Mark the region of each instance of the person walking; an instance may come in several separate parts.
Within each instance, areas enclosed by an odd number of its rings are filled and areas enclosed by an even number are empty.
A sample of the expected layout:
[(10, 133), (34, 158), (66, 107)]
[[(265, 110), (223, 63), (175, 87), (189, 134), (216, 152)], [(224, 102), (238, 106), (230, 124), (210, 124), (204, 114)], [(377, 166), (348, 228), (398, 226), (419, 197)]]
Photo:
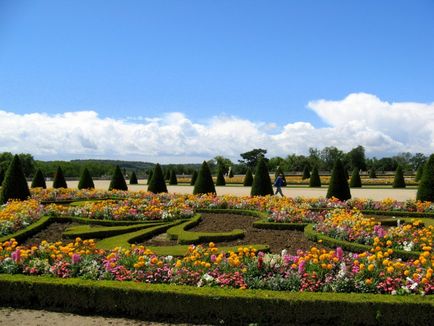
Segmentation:
[(283, 175), (281, 174), (279, 174), (276, 179), (274, 183), (274, 185), (276, 188), (275, 195), (279, 194), (278, 193), (283, 197), (284, 197), (281, 187), (285, 185), (284, 184)]

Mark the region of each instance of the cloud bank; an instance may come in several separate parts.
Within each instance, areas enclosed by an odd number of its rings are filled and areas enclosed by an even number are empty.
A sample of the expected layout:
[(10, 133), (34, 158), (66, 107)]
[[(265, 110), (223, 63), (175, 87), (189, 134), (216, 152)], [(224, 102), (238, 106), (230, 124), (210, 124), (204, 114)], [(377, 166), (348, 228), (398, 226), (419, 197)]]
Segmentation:
[(434, 103), (389, 103), (381, 100), (374, 95), (363, 93), (352, 93), (342, 100), (332, 101), (323, 99), (309, 102), (307, 108), (313, 110), (328, 126), (318, 129), (308, 122), (297, 122), (284, 125), (268, 124), (231, 116), (220, 116), (214, 117), (203, 123), (195, 123), (183, 114), (175, 112), (156, 117), (152, 117), (133, 120), (120, 120), (99, 117), (95, 111), (66, 112), (62, 114), (50, 115), (39, 113), (21, 115), (0, 110), (0, 152), (29, 153), (40, 159), (106, 158), (151, 161), (166, 163), (195, 162), (221, 155), (237, 160), (240, 153), (256, 148), (266, 148), (270, 156), (285, 156), (291, 153), (306, 154), (309, 147), (322, 148), (328, 146), (335, 146), (346, 151), (359, 145), (363, 145), (369, 155), (383, 156), (405, 151), (428, 153), (434, 152)]

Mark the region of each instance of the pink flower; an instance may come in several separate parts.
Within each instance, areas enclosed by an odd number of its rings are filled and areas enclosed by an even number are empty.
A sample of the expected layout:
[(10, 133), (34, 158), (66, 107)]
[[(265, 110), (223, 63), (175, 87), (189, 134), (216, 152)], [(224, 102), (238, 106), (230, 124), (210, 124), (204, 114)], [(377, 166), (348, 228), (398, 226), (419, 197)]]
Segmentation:
[(341, 247), (337, 247), (336, 250), (336, 254), (337, 258), (341, 261), (343, 259), (343, 255), (344, 253), (342, 248)]
[(19, 262), (21, 256), (21, 252), (20, 249), (16, 249), (13, 253), (12, 251), (11, 257), (14, 262), (17, 263)]
[(79, 254), (75, 253), (74, 253), (71, 258), (73, 264), (75, 264), (79, 263), (81, 258)]
[(301, 274), (303, 274), (305, 270), (305, 261), (303, 260), (301, 260), (298, 266), (298, 272)]
[(216, 261), (216, 257), (213, 253), (213, 256), (212, 254), (210, 258), (211, 262), (215, 263), (214, 262)]

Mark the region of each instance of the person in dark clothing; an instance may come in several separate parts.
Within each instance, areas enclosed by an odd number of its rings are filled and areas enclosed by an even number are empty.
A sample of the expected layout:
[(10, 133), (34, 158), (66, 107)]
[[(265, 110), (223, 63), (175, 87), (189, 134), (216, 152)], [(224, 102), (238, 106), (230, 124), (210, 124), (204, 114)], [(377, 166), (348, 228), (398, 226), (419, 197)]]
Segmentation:
[(284, 182), (283, 177), (281, 174), (279, 174), (276, 179), (274, 183), (274, 185), (276, 188), (275, 195), (279, 194), (278, 193), (283, 197), (284, 197), (281, 187), (284, 186)]

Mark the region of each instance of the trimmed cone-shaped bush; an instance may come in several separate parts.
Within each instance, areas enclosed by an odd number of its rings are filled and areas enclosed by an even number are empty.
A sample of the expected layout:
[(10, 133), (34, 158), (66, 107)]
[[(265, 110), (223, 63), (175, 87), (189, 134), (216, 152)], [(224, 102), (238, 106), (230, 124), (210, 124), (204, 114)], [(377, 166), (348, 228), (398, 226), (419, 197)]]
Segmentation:
[(264, 158), (261, 157), (258, 161), (256, 168), (255, 174), (251, 190), (251, 196), (260, 196), (273, 195), (273, 190), (271, 180), (269, 174), (268, 168)]
[(401, 166), (398, 166), (396, 171), (395, 174), (393, 185), (393, 188), (405, 188), (406, 186), (403, 170)]
[(166, 172), (165, 176), (165, 180), (168, 181), (170, 180), (171, 172), (171, 171), (169, 168)]
[(420, 181), (421, 178), (423, 173), (424, 164), (421, 164), (418, 168), (416, 172), (415, 181), (418, 181), (416, 182)]
[(0, 170), (0, 188), (2, 184), (4, 179), (5, 173), (3, 169), (1, 167)]
[(148, 172), (147, 183), (149, 185), (153, 175), (153, 170), (151, 170)]
[(328, 198), (335, 197), (343, 201), (351, 198), (350, 190), (347, 179), (345, 175), (345, 170), (343, 165), (340, 159), (337, 159), (334, 165), (326, 197)]
[(429, 201), (434, 202), (434, 154), (432, 154), (427, 161), (424, 166), (422, 176), (420, 180), (418, 189), (416, 199), (422, 201)]
[(352, 175), (350, 181), (350, 187), (355, 188), (361, 188), (362, 186), (361, 178), (359, 173), (359, 169), (357, 167), (353, 169)]
[(176, 174), (175, 170), (172, 169), (171, 172), (169, 182), (170, 185), (177, 185), (178, 183)]
[(371, 170), (369, 172), (369, 178), (377, 178), (376, 172), (375, 168), (371, 168)]
[(45, 178), (41, 170), (42, 169), (38, 169), (36, 173), (33, 178), (31, 185), (31, 188), (41, 188), (45, 189), (47, 188)]
[(287, 183), (285, 175), (281, 167), (279, 166), (276, 170), (274, 178), (274, 180), (276, 180), (278, 175), (282, 175), (283, 182), (283, 186), (286, 187), (287, 185)]
[(0, 194), (0, 203), (2, 204), (6, 203), (9, 199), (13, 199), (24, 200), (30, 197), (30, 193), (29, 189), (23, 170), (20, 159), (19, 159), (18, 155), (15, 155), (9, 166), (7, 170), (2, 184), (2, 188)]
[(197, 179), (198, 173), (195, 169), (192, 174), (191, 181), (190, 180), (190, 185), (194, 186), (195, 183)]
[(155, 193), (155, 194), (160, 193), (167, 193), (167, 188), (162, 170), (160, 164), (157, 163), (154, 168), (151, 179), (148, 183), (148, 191)]
[(60, 166), (58, 166), (58, 167), (55, 174), (53, 182), (53, 188), (57, 189), (58, 188), (67, 188), (67, 184), (62, 170)]
[(224, 169), (220, 168), (218, 169), (218, 173), (216, 181), (216, 186), (225, 186), (226, 184), (223, 172), (223, 170)]
[(310, 178), (310, 174), (309, 167), (306, 165), (304, 168), (303, 173), (302, 180), (304, 180)]
[(251, 169), (252, 168), (248, 168), (246, 172), (246, 173), (243, 183), (244, 186), (252, 186), (253, 182), (253, 175)]
[(344, 167), (344, 172), (346, 180), (350, 179), (349, 178), (348, 170), (345, 168)]
[(321, 187), (321, 182), (317, 166), (314, 166), (313, 170), (312, 171), (309, 183), (309, 187)]
[(129, 183), (132, 184), (138, 184), (138, 181), (135, 171), (133, 171), (130, 178)]
[(117, 165), (112, 176), (111, 181), (109, 187), (109, 191), (114, 190), (124, 190), (124, 191), (128, 190), (128, 187), (126, 183), (125, 179), (119, 166)]
[(93, 189), (95, 188), (93, 180), (91, 175), (88, 169), (86, 168), (84, 168), (80, 177), (79, 183), (78, 185), (78, 189)]
[(194, 194), (202, 194), (211, 193), (215, 194), (216, 192), (215, 188), (210, 169), (206, 161), (204, 161), (199, 171), (197, 179), (194, 186), (193, 193)]
[(231, 168), (229, 168), (228, 176), (229, 178), (233, 178), (234, 176), (233, 169)]

